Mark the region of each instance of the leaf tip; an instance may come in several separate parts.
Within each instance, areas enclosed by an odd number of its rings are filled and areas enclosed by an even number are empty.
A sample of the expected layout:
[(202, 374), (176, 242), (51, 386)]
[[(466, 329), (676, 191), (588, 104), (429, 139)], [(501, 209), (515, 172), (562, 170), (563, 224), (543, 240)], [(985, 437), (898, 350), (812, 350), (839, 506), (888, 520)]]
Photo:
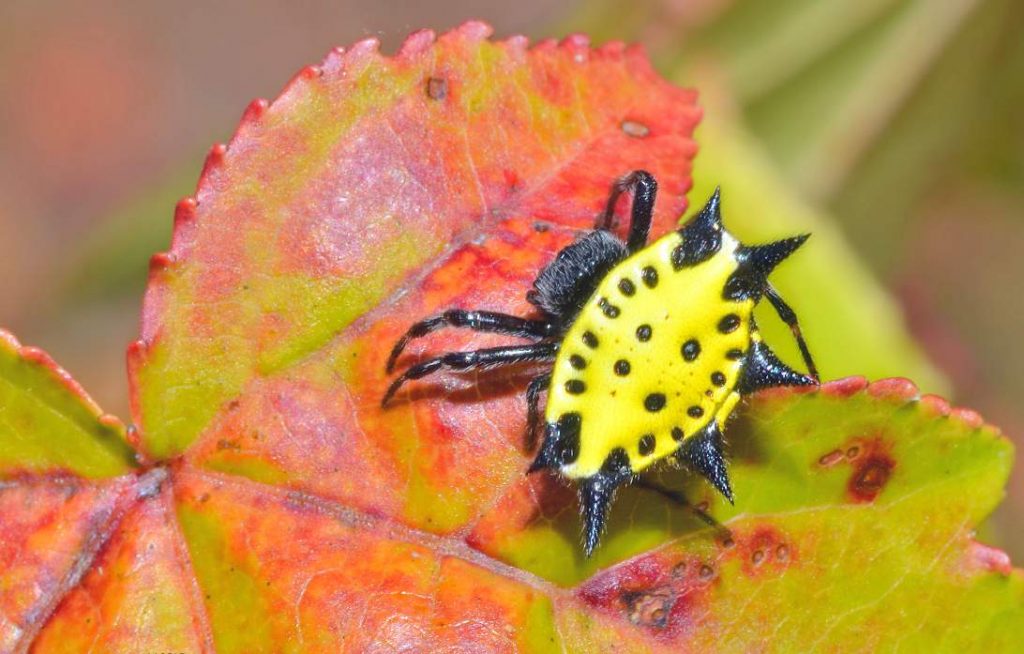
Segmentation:
[(545, 38), (537, 41), (533, 47), (533, 51), (538, 52), (542, 52), (555, 50), (558, 44), (557, 40), (552, 38)]
[(1013, 571), (1011, 559), (1005, 551), (976, 541), (972, 539), (969, 543), (967, 550), (966, 564), (969, 569), (982, 572), (993, 572), (1008, 577)]
[(261, 98), (257, 98), (250, 102), (243, 113), (239, 128), (243, 125), (255, 123), (261, 119), (268, 109), (270, 104), (268, 100)]
[(200, 174), (200, 187), (204, 180), (210, 176), (222, 166), (224, 157), (228, 150), (228, 146), (223, 143), (217, 143), (212, 146), (209, 151)]
[(436, 35), (434, 31), (429, 29), (421, 29), (410, 34), (401, 45), (396, 56), (403, 59), (410, 59), (425, 52), (432, 46), (436, 39)]
[(345, 54), (346, 58), (358, 58), (379, 54), (380, 40), (374, 37), (368, 37), (354, 43)]
[(492, 26), (485, 22), (480, 20), (468, 20), (454, 30), (455, 32), (471, 41), (483, 41), (489, 38), (493, 34), (493, 30)]
[(920, 394), (919, 389), (911, 380), (900, 377), (883, 379), (870, 383), (867, 388), (867, 393), (876, 398), (883, 399), (891, 399), (899, 401), (911, 401), (917, 399)]
[(826, 395), (837, 397), (849, 397), (867, 388), (869, 384), (867, 379), (862, 376), (853, 376), (827, 382), (820, 386), (820, 392)]
[(590, 38), (586, 34), (580, 33), (574, 33), (562, 38), (561, 46), (571, 50), (576, 50), (580, 49), (589, 50), (590, 46)]
[(613, 40), (607, 42), (598, 48), (597, 47), (597, 52), (603, 55), (614, 57), (619, 57), (623, 55), (627, 49), (626, 42), (619, 40)]
[(190, 221), (194, 220), (198, 203), (195, 197), (189, 196), (179, 200), (175, 208), (174, 215), (174, 225), (175, 229)]
[(7, 350), (11, 353), (16, 353), (20, 348), (20, 343), (14, 335), (6, 330), (0, 328), (0, 347)]
[(174, 256), (168, 252), (162, 252), (154, 254), (150, 257), (149, 266), (149, 273), (151, 282), (155, 281), (154, 278), (160, 275), (172, 267), (175, 262)]
[(507, 38), (502, 42), (504, 46), (510, 50), (519, 54), (525, 54), (529, 48), (530, 41), (528, 37), (518, 33)]
[(946, 417), (950, 415), (952, 408), (949, 402), (940, 396), (932, 394), (924, 394), (919, 397), (919, 404), (934, 417)]
[(950, 412), (950, 417), (954, 418), (966, 426), (973, 429), (980, 429), (986, 426), (985, 420), (978, 412), (968, 408), (960, 407), (954, 407)]

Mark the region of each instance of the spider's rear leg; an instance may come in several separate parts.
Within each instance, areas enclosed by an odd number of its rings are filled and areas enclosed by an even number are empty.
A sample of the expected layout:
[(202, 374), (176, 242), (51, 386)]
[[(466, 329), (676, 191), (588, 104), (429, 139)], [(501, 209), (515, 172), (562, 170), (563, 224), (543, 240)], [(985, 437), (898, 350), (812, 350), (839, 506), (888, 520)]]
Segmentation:
[(410, 367), (390, 385), (381, 401), (381, 406), (386, 406), (388, 402), (406, 381), (421, 378), (445, 368), (460, 371), (513, 365), (519, 363), (554, 360), (558, 350), (558, 343), (545, 342), (536, 344), (496, 347), (464, 352), (453, 352), (429, 359)]
[(636, 486), (659, 494), (676, 504), (681, 506), (689, 510), (699, 519), (707, 525), (716, 530), (721, 537), (731, 537), (731, 531), (703, 510), (690, 502), (682, 492), (669, 489), (638, 476), (634, 482)]
[(556, 329), (552, 322), (541, 320), (532, 320), (501, 313), (488, 311), (474, 311), (451, 309), (439, 315), (424, 319), (412, 325), (394, 346), (386, 364), (386, 371), (390, 373), (403, 350), (412, 339), (418, 338), (445, 327), (464, 327), (477, 331), (498, 333), (527, 338), (542, 338), (552, 335)]
[(796, 313), (783, 299), (776, 289), (770, 284), (765, 285), (765, 295), (779, 316), (790, 329), (797, 343), (810, 376), (816, 381), (820, 380), (819, 374), (801, 330)]

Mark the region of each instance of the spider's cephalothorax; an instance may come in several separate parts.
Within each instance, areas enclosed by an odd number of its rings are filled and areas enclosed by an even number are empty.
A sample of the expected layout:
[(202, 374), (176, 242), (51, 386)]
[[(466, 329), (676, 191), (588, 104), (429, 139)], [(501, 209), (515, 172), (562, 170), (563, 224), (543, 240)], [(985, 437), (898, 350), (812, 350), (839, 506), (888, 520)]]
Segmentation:
[[(756, 246), (743, 245), (722, 227), (718, 189), (695, 217), (679, 229), (647, 246), (656, 189), (654, 177), (638, 170), (617, 182), (597, 226), (565, 248), (541, 271), (526, 298), (541, 311), (538, 319), (525, 319), (495, 312), (452, 310), (414, 324), (393, 349), (388, 365), (389, 372), (408, 341), (448, 325), (531, 338), (535, 343), (444, 354), (412, 366), (393, 382), (384, 397), (385, 405), (405, 381), (420, 378), (442, 368), (461, 370), (534, 361), (553, 361), (552, 369), (535, 378), (528, 386), (528, 430), (531, 436), (539, 423), (539, 393), (547, 389), (544, 439), (529, 472), (548, 468), (578, 482), (584, 524), (583, 545), (588, 557), (598, 543), (615, 490), (655, 463), (674, 457), (708, 479), (731, 502), (733, 498), (722, 450), (722, 428), (742, 395), (767, 387), (817, 384), (817, 373), (793, 312), (766, 279), (770, 272), (808, 238), (804, 235)], [(751, 311), (765, 296), (794, 333), (810, 375), (799, 374), (780, 361), (761, 339)], [(609, 231), (618, 195), (627, 190), (634, 192), (630, 230), (625, 244)]]

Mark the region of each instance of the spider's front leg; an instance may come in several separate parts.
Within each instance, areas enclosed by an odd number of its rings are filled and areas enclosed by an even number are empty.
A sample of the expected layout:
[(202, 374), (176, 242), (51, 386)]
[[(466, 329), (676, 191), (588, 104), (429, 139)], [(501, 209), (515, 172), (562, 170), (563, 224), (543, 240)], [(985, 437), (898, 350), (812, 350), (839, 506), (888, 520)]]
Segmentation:
[(386, 406), (389, 401), (406, 381), (424, 377), (444, 368), (460, 371), (507, 366), (526, 362), (553, 361), (558, 351), (559, 343), (546, 342), (537, 344), (496, 347), (464, 352), (452, 352), (429, 359), (410, 367), (391, 384), (382, 399), (381, 406)]
[(543, 338), (553, 335), (556, 327), (552, 322), (543, 320), (531, 320), (497, 312), (451, 309), (440, 314), (420, 321), (411, 326), (407, 331), (396, 343), (391, 352), (386, 365), (386, 372), (391, 373), (398, 358), (410, 341), (445, 327), (462, 327), (476, 331), (497, 333), (528, 338)]
[(627, 190), (632, 190), (633, 197), (630, 228), (626, 246), (631, 254), (645, 247), (650, 232), (657, 189), (657, 182), (651, 174), (642, 170), (637, 170), (616, 181), (608, 200), (605, 211), (599, 218), (595, 226), (597, 230), (610, 230), (616, 204), (620, 195)]

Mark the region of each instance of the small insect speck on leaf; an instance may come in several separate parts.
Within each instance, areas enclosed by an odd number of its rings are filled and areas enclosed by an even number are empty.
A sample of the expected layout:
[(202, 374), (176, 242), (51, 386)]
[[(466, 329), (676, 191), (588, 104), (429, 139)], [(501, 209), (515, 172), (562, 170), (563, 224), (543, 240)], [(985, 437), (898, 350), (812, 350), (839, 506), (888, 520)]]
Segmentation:
[(836, 464), (843, 458), (843, 452), (839, 448), (821, 456), (818, 461), (819, 465), (826, 467)]
[(427, 82), (427, 93), (430, 98), (436, 100), (442, 100), (446, 98), (448, 89), (448, 84), (446, 79), (442, 78), (430, 77)]
[(629, 136), (636, 138), (642, 138), (648, 136), (651, 130), (645, 125), (636, 121), (626, 120), (621, 123), (621, 128), (623, 132)]

